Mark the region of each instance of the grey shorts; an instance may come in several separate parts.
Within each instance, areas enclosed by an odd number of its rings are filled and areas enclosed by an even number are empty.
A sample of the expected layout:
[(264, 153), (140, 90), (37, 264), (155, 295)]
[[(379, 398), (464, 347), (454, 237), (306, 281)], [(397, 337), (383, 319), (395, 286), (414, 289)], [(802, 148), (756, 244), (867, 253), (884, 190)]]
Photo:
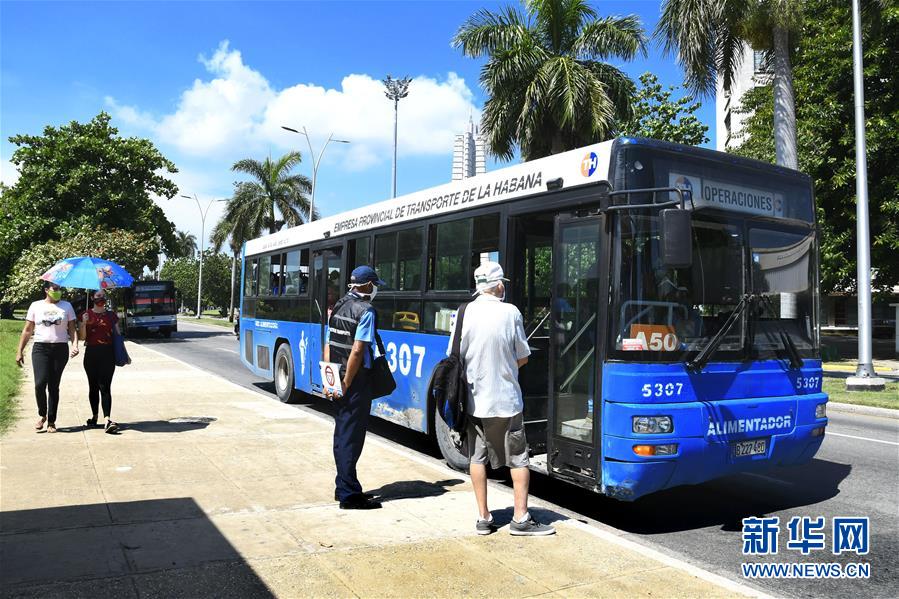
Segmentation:
[(466, 443), (469, 462), (473, 464), (487, 464), (488, 460), (493, 469), (503, 466), (514, 468), (528, 467), (529, 463), (528, 450), (523, 423), (523, 417), (520, 413), (515, 416), (506, 418), (481, 418), (469, 417)]

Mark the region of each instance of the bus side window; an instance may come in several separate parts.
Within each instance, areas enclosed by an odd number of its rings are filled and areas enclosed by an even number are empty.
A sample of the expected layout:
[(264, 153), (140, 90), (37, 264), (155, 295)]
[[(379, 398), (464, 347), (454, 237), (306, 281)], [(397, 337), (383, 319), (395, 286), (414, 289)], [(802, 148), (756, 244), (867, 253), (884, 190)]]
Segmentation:
[(298, 293), (302, 295), (308, 294), (309, 286), (310, 258), (310, 253), (309, 249), (302, 249), (300, 252), (300, 257), (298, 279)]
[(389, 233), (375, 236), (375, 252), (374, 267), (380, 277), (387, 284), (380, 290), (395, 290), (397, 285), (396, 280), (397, 270), (396, 266), (397, 254), (397, 233)]
[[(484, 261), (499, 262), (500, 224), (498, 213), (475, 217), (472, 237), (471, 258), (471, 274)], [(469, 287), (473, 288), (473, 281), (469, 280)]]
[(370, 249), (371, 241), (371, 237), (364, 237), (355, 239), (349, 241), (348, 248), (348, 254), (351, 261), (349, 265), (351, 271), (361, 265), (371, 265)]
[(271, 255), (261, 256), (258, 260), (258, 268), (257, 287), (259, 296), (267, 296), (271, 294)]
[(276, 254), (271, 257), (271, 274), (270, 278), (271, 282), (270, 287), (270, 294), (273, 296), (283, 295), (284, 291), (284, 264), (285, 254)]
[(429, 289), (441, 291), (469, 289), (468, 276), (468, 257), (471, 233), (471, 219), (463, 219), (454, 221), (432, 225), (429, 238)]
[(244, 278), (244, 297), (254, 297), (256, 294), (256, 288), (257, 260), (256, 258), (246, 260)]
[(423, 244), (423, 228), (418, 227), (398, 232), (397, 252), (398, 280), (397, 289), (403, 291), (419, 291), (421, 287), (422, 256)]
[(286, 253), (283, 266), (283, 275), (284, 295), (297, 295), (299, 292), (300, 254), (299, 250), (295, 250)]

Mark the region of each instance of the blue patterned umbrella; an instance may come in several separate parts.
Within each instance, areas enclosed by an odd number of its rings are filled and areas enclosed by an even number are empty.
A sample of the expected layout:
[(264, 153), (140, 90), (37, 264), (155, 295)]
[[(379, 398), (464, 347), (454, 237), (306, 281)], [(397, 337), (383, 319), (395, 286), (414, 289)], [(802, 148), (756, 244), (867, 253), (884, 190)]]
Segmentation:
[(49, 281), (62, 287), (88, 289), (108, 289), (122, 287), (131, 287), (134, 278), (121, 266), (111, 261), (90, 257), (74, 257), (61, 260), (40, 277), (41, 279)]

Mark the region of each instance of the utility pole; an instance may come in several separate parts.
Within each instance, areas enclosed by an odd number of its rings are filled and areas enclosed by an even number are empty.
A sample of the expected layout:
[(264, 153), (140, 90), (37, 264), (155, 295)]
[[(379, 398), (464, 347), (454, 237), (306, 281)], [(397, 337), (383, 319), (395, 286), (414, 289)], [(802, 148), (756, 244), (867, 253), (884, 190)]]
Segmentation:
[(408, 87), (412, 80), (411, 78), (407, 77), (400, 79), (395, 79), (390, 74), (382, 81), (386, 88), (385, 96), (394, 102), (394, 145), (392, 175), (392, 197), (396, 197), (397, 179), (397, 145), (398, 123), (398, 104), (399, 100), (408, 96)]
[(882, 378), (877, 377), (873, 367), (872, 350), (871, 291), (870, 243), (865, 128), (863, 73), (863, 57), (859, 0), (852, 0), (853, 52), (855, 128), (856, 132), (857, 254), (858, 359), (855, 376), (848, 378), (846, 382), (846, 390), (884, 390), (886, 381)]

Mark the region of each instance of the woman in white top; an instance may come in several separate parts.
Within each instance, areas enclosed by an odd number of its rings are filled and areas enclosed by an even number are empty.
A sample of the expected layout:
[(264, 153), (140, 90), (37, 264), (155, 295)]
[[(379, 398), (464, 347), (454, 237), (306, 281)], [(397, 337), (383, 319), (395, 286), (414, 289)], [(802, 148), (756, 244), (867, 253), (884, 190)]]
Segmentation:
[[(39, 415), (35, 430), (41, 430), (47, 421), (47, 433), (55, 433), (60, 380), (67, 361), (79, 353), (75, 322), (76, 316), (70, 302), (60, 300), (62, 293), (58, 285), (45, 280), (44, 285), (45, 299), (33, 302), (28, 309), (25, 325), (21, 334), (16, 354), (16, 362), (20, 367), (24, 365), (23, 351), (29, 339), (33, 336), (32, 363), (34, 372), (35, 392)], [(71, 353), (68, 348), (68, 341), (72, 342)]]

